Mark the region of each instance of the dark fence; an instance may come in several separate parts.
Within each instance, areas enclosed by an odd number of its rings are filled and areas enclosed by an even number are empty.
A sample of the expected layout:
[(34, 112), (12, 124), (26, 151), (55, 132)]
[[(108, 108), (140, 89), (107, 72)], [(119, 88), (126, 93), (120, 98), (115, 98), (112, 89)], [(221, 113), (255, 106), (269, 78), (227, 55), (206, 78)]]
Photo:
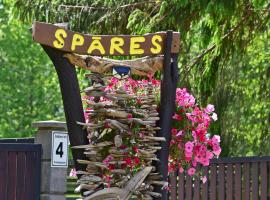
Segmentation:
[[(28, 140), (28, 139), (18, 141), (9, 139), (0, 140), (0, 200), (38, 200), (40, 193), (40, 185), (41, 151), (41, 144), (32, 144), (32, 139)], [(24, 143), (16, 143), (14, 142), (26, 142)]]
[(225, 158), (213, 159), (209, 167), (205, 167), (202, 169), (207, 176), (208, 181), (204, 185), (199, 178), (192, 178), (188, 175), (183, 173), (181, 174), (174, 173), (170, 178), (171, 187), (170, 198), (172, 200), (200, 200), (198, 199), (207, 200), (242, 200), (268, 200), (270, 195), (270, 157), (241, 157), (237, 158)]

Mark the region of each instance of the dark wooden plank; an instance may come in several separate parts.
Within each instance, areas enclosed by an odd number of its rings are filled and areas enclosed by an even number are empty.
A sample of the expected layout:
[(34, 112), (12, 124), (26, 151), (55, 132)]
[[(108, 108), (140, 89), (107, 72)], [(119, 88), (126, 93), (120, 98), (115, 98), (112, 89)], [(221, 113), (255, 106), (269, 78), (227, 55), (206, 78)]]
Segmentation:
[[(52, 24), (43, 23), (39, 22), (34, 22), (32, 30), (33, 40), (43, 45), (49, 46), (55, 48), (61, 49), (63, 51), (68, 52), (72, 52), (85, 55), (88, 54), (100, 56), (113, 55), (158, 55), (162, 54), (167, 49), (164, 46), (164, 42), (166, 39), (166, 32), (160, 32), (151, 34), (147, 34), (139, 36), (125, 35), (101, 35), (97, 36), (93, 35), (78, 33), (57, 26)], [(173, 44), (170, 48), (170, 52), (175, 53), (179, 53), (179, 33), (174, 31), (173, 36)], [(91, 44), (95, 40), (95, 37), (98, 37), (98, 41), (100, 41), (100, 45), (102, 46), (102, 50), (94, 50), (93, 52), (89, 52), (89, 48)], [(117, 37), (121, 39), (122, 45), (118, 45), (121, 50), (111, 51), (111, 47), (114, 43), (112, 39)], [(73, 40), (74, 38), (74, 41), (78, 40), (82, 43), (75, 46)], [(132, 41), (140, 36), (140, 41)], [(141, 49), (141, 51), (132, 51), (132, 49)], [(118, 40), (117, 44), (121, 43)], [(158, 50), (157, 46), (161, 47)], [(151, 49), (156, 49), (152, 52)], [(60, 33), (63, 36), (59, 36)], [(159, 38), (152, 38), (157, 37)]]
[(16, 195), (17, 179), (17, 152), (9, 152), (8, 155), (8, 180), (7, 184), (8, 184), (7, 196), (7, 200), (12, 200), (16, 199)]
[(220, 200), (224, 200), (225, 198), (225, 164), (219, 164), (218, 169), (218, 199)]
[(216, 200), (217, 198), (217, 192), (216, 194), (217, 188), (217, 180), (216, 182), (217, 175), (216, 164), (211, 164), (210, 169), (211, 170), (210, 175), (210, 199), (212, 200)]
[(36, 171), (35, 176), (35, 189), (34, 196), (35, 198), (33, 199), (39, 199), (40, 195), (41, 181), (41, 161), (42, 151), (42, 147), (40, 144), (40, 146), (35, 153), (35, 173)]
[(0, 178), (0, 199), (7, 199), (7, 195), (8, 177), (8, 152), (6, 151), (0, 151)]
[(24, 199), (31, 200), (35, 200), (35, 195), (34, 197), (35, 191), (35, 173), (33, 171), (35, 167), (33, 167), (35, 163), (35, 152), (26, 152), (26, 175), (27, 179), (25, 189), (25, 195)]
[(192, 177), (188, 175), (186, 176), (185, 191), (186, 195), (185, 200), (192, 200), (192, 195), (193, 197), (192, 192)]
[(227, 166), (226, 175), (226, 200), (232, 200), (233, 198), (233, 166), (232, 164), (228, 164)]
[(251, 175), (252, 185), (252, 200), (258, 200), (259, 198), (259, 185), (258, 174), (259, 176), (258, 171), (258, 163), (252, 163)]
[(268, 180), (266, 179), (268, 179), (267, 168), (267, 162), (261, 162), (260, 165), (260, 172), (261, 182), (260, 186), (261, 198), (259, 199), (263, 200), (267, 200), (267, 189), (269, 188), (268, 184)]
[(177, 174), (178, 173), (174, 172), (170, 174), (170, 183), (171, 187), (170, 194), (170, 199), (172, 200), (176, 200), (177, 198)]
[[(54, 65), (57, 72), (61, 90), (64, 107), (67, 125), (69, 136), (71, 146), (84, 145), (89, 143), (87, 137), (87, 131), (80, 126), (76, 123), (77, 121), (81, 122), (85, 122), (83, 111), (82, 103), (80, 94), (80, 90), (76, 73), (75, 67), (69, 63), (67, 59), (63, 57), (63, 52), (46, 46), (42, 46), (51, 59)], [(78, 164), (77, 159), (81, 159), (85, 160), (86, 157), (83, 152), (85, 150), (78, 150), (72, 149), (72, 153), (75, 165), (76, 170), (85, 170), (85, 165)]]
[(238, 162), (235, 166), (235, 172), (234, 183), (235, 181), (234, 188), (235, 199), (237, 199), (241, 200), (242, 198), (242, 181), (241, 168), (241, 164), (239, 163)]
[[(202, 188), (202, 200), (208, 200), (209, 196), (209, 182), (208, 180), (205, 184), (201, 184)], [(202, 169), (203, 175), (204, 173), (207, 177), (207, 179), (209, 178), (208, 173), (208, 167), (203, 167), (203, 171)]]
[(26, 189), (25, 185), (27, 181), (26, 172), (26, 153), (24, 152), (18, 152), (17, 159), (17, 166), (18, 170), (17, 177), (17, 182), (16, 195), (17, 199), (15, 200), (26, 200), (24, 199), (25, 187)]
[(184, 200), (185, 194), (184, 185), (185, 187), (185, 182), (184, 173), (179, 173), (178, 171), (178, 190), (177, 195), (178, 193), (178, 198), (176, 199), (180, 200)]
[[(193, 189), (194, 193), (193, 193), (194, 195), (193, 199), (196, 200), (200, 200), (201, 193), (200, 189), (200, 185), (204, 183), (201, 183), (200, 177), (196, 176), (194, 180), (194, 187)], [(200, 170), (200, 166), (198, 165), (196, 168), (196, 170)], [(207, 182), (209, 181), (208, 179)]]
[(243, 167), (244, 175), (244, 188), (243, 192), (244, 192), (243, 196), (245, 200), (250, 200), (250, 163), (244, 163)]
[[(171, 138), (171, 125), (172, 117), (175, 111), (175, 104), (176, 88), (178, 76), (177, 69), (178, 71), (177, 62), (178, 55), (172, 55), (170, 52), (170, 48), (172, 44), (173, 32), (168, 30), (165, 45), (164, 53), (163, 72), (163, 78), (161, 81), (161, 90), (160, 109), (159, 113), (160, 119), (157, 125), (162, 128), (157, 134), (158, 136), (165, 137), (166, 141), (161, 143), (162, 150), (157, 152), (157, 155), (160, 161), (156, 163), (157, 170), (161, 172), (163, 179), (163, 181), (167, 181), (168, 173), (168, 165), (169, 145)], [(159, 187), (155, 187), (155, 191), (162, 193), (162, 200), (168, 200), (168, 194), (166, 190), (163, 190)], [(173, 59), (173, 63), (171, 62)]]

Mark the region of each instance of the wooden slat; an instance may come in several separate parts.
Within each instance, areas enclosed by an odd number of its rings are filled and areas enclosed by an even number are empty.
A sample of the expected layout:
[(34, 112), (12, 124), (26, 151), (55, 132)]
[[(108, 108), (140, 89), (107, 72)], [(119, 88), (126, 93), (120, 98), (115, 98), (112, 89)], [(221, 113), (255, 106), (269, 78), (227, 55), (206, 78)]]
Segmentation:
[(185, 195), (184, 191), (185, 193), (184, 188), (185, 181), (184, 178), (184, 173), (178, 173), (178, 193), (177, 191), (178, 195), (178, 200), (184, 200)]
[(16, 193), (17, 199), (15, 200), (25, 200), (24, 196), (25, 190), (25, 185), (27, 182), (28, 181), (26, 175), (26, 153), (24, 152), (18, 152), (17, 159), (17, 166), (18, 170), (17, 179), (17, 183), (18, 187), (16, 189)]
[(178, 173), (174, 172), (170, 174), (170, 181), (171, 187), (170, 196), (171, 198), (169, 199), (173, 200), (176, 200), (177, 198), (177, 174)]
[(241, 179), (242, 181), (241, 168), (241, 164), (239, 163), (238, 162), (235, 166), (235, 176), (234, 183), (235, 181), (234, 188), (235, 199), (237, 199), (241, 200), (242, 198), (242, 183)]
[(243, 167), (244, 169), (243, 168), (244, 174), (244, 191), (243, 189), (244, 193), (243, 196), (245, 200), (250, 200), (250, 163), (244, 163)]
[(258, 173), (258, 163), (252, 163), (251, 175), (252, 183), (252, 200), (258, 200), (259, 198), (259, 194), (258, 190), (259, 188)]
[(186, 179), (185, 190), (186, 195), (185, 200), (192, 200), (192, 177), (188, 175), (186, 175)]
[(261, 198), (259, 199), (263, 200), (267, 200), (267, 196), (268, 182), (267, 177), (268, 179), (267, 172), (267, 162), (261, 162), (260, 165), (260, 169), (261, 185), (260, 183)]
[(0, 199), (7, 199), (7, 191), (8, 175), (8, 152), (6, 151), (0, 151), (0, 182)]
[(35, 179), (33, 171), (33, 167), (35, 162), (35, 152), (27, 152), (26, 155), (26, 175), (27, 179), (25, 193), (26, 196), (25, 199), (30, 200), (35, 200), (33, 188), (35, 188)]
[(217, 198), (216, 193), (217, 187), (216, 174), (217, 176), (216, 164), (211, 164), (210, 171), (211, 169), (210, 176), (210, 199), (212, 200), (216, 200)]
[(226, 177), (226, 196), (227, 198), (225, 199), (229, 200), (232, 200), (233, 198), (233, 166), (232, 164), (228, 164), (227, 166)]
[[(200, 200), (200, 186), (201, 182), (200, 178), (196, 176), (194, 181), (194, 185), (193, 192), (194, 190), (194, 195), (193, 199), (196, 200)], [(201, 167), (197, 167), (197, 170), (201, 169), (199, 168)], [(209, 181), (208, 179), (207, 182)]]
[[(209, 186), (208, 188), (209, 182), (208, 180), (205, 184), (202, 184), (202, 200), (208, 200)], [(207, 180), (209, 176), (208, 175), (208, 167), (203, 167), (203, 171), (202, 169), (203, 175), (204, 173), (207, 177)]]
[[(159, 55), (164, 53), (166, 46), (164, 45), (166, 38), (166, 32), (157, 32), (159, 33), (141, 35), (140, 37), (143, 37), (144, 42), (135, 42), (139, 47), (143, 51), (130, 51), (134, 46), (134, 42), (132, 42), (132, 38), (136, 38), (139, 36), (125, 35), (92, 35), (79, 33), (82, 38), (81, 41), (83, 45), (76, 45), (75, 49), (72, 48), (73, 40), (74, 35), (78, 35), (78, 33), (50, 24), (39, 22), (35, 22), (32, 28), (33, 40), (43, 45), (44, 45), (59, 49), (66, 52), (72, 52), (83, 55), (88, 54), (99, 56), (118, 55), (122, 56), (125, 55)], [(115, 51), (113, 52), (110, 51), (111, 43), (111, 39), (116, 37), (123, 39), (123, 45), (121, 46), (122, 52)], [(169, 51), (173, 53), (179, 53), (179, 32), (173, 32), (173, 43), (170, 47)], [(96, 37), (100, 38), (100, 42), (103, 47), (103, 51), (97, 50), (92, 51), (94, 52), (89, 52), (89, 47), (93, 41), (95, 36)], [(153, 45), (152, 38), (157, 35), (160, 36), (160, 42), (158, 42), (161, 49), (157, 52), (152, 52), (150, 49), (156, 47)], [(60, 29), (63, 33), (60, 34), (66, 34), (66, 37), (63, 38), (60, 36), (64, 41), (60, 44), (55, 35)]]
[(17, 179), (17, 152), (9, 152), (8, 155), (8, 183), (7, 200), (12, 200), (16, 199), (16, 195)]
[(225, 198), (225, 165), (223, 164), (219, 164), (218, 173), (218, 199), (220, 200), (224, 200)]

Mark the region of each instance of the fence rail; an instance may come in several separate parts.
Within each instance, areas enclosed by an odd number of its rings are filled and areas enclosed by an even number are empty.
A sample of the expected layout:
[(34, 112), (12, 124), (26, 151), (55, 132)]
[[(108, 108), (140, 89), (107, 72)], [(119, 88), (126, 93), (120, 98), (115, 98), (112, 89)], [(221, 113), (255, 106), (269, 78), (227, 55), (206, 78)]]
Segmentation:
[(193, 178), (184, 173), (173, 173), (170, 177), (171, 188), (170, 197), (171, 200), (200, 200), (198, 199), (207, 200), (242, 200), (266, 200), (270, 199), (270, 157), (250, 157), (228, 158), (213, 159), (209, 167), (203, 167), (202, 170), (206, 175), (208, 180), (204, 185), (198, 177)]

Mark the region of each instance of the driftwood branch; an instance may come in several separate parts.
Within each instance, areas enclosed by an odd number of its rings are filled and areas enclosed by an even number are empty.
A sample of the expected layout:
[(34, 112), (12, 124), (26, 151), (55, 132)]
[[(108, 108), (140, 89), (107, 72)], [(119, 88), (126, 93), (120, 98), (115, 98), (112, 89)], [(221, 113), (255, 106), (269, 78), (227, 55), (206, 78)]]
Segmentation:
[(97, 73), (102, 73), (102, 74), (111, 72), (113, 67), (118, 66), (123, 66), (130, 67), (131, 71), (132, 74), (136, 74), (142, 76), (146, 76), (150, 74), (154, 74), (157, 70), (158, 71), (162, 70), (163, 66), (163, 58), (162, 56), (152, 57), (145, 57), (132, 60), (117, 60), (105, 58), (103, 58), (95, 56), (88, 56), (68, 53), (64, 55), (72, 64), (77, 66), (91, 71)]
[(122, 189), (114, 187), (101, 190), (93, 194), (86, 198), (84, 199), (87, 200), (95, 200), (108, 199), (112, 198), (124, 200), (128, 200), (132, 194), (143, 182), (152, 169), (152, 167), (145, 167), (144, 169), (139, 172), (131, 179), (127, 182), (126, 186)]

